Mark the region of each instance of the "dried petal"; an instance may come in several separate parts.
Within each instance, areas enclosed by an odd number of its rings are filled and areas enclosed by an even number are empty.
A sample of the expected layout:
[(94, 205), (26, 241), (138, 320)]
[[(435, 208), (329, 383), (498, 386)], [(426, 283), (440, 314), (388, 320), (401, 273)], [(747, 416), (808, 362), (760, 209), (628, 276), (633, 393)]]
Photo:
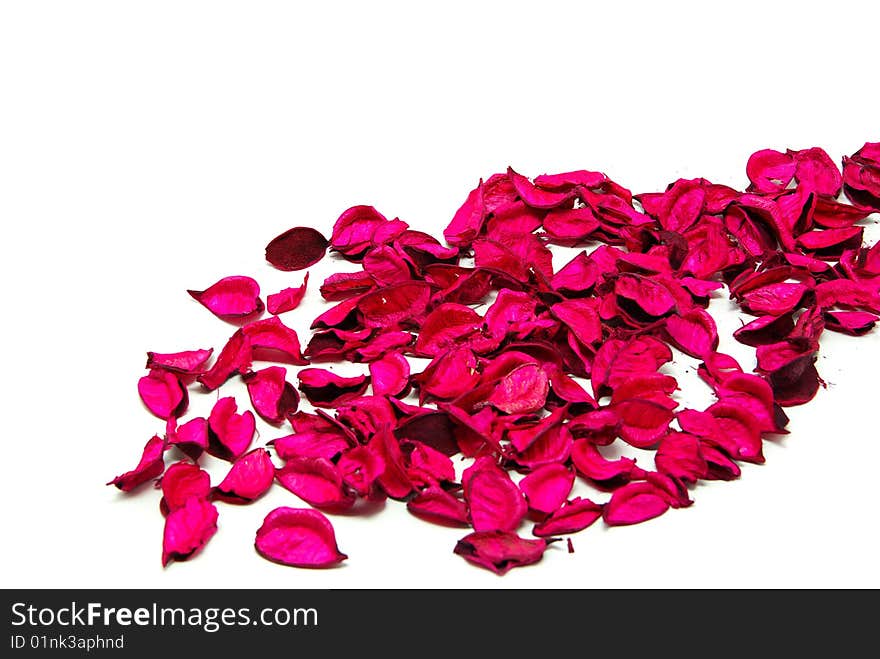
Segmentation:
[(208, 418), (209, 438), (208, 452), (217, 457), (229, 461), (233, 461), (246, 452), (250, 445), (255, 431), (255, 419), (253, 414), (248, 410), (241, 414), (237, 414), (237, 404), (234, 397), (225, 397), (217, 400)]
[(576, 533), (588, 527), (601, 517), (603, 512), (603, 506), (590, 500), (576, 497), (557, 509), (546, 519), (533, 527), (533, 535), (540, 537), (547, 537), (564, 534)]
[(138, 382), (138, 392), (144, 404), (151, 413), (160, 418), (166, 420), (173, 417), (179, 417), (184, 413), (188, 405), (188, 395), (187, 390), (178, 377), (173, 373), (162, 369), (150, 370), (148, 375), (141, 377)]
[(162, 476), (160, 484), (163, 496), (160, 504), (163, 514), (166, 515), (184, 506), (189, 498), (194, 497), (203, 500), (207, 500), (211, 492), (210, 475), (196, 464), (189, 462), (180, 462), (170, 465)]
[(203, 373), (205, 365), (213, 353), (213, 348), (169, 353), (148, 352), (146, 368), (153, 370), (160, 369), (183, 375), (197, 375)]
[(278, 366), (271, 366), (261, 370), (247, 374), (243, 378), (246, 384), (251, 401), (255, 411), (269, 423), (278, 424), (296, 411), (299, 403), (299, 395), (290, 383), (286, 382), (286, 368)]
[(114, 485), (119, 489), (126, 492), (131, 491), (150, 480), (159, 477), (164, 470), (163, 454), (166, 447), (165, 441), (157, 435), (148, 440), (144, 448), (140, 461), (134, 469), (119, 476), (110, 481), (107, 485)]
[(276, 472), (276, 477), (281, 485), (298, 496), (304, 501), (312, 506), (337, 510), (349, 508), (354, 502), (354, 498), (347, 490), (343, 483), (342, 475), (336, 465), (324, 458), (293, 458), (286, 462), (284, 466)]
[(495, 531), (471, 533), (457, 542), (454, 552), (474, 564), (492, 571), (499, 575), (503, 575), (512, 568), (533, 564), (540, 561), (549, 542), (541, 538), (537, 540), (524, 539), (513, 533)]
[(275, 315), (293, 310), (299, 306), (305, 295), (310, 274), (306, 273), (302, 285), (296, 288), (286, 288), (277, 293), (268, 295), (266, 302), (266, 306), (269, 313)]
[(331, 567), (346, 559), (346, 555), (340, 552), (336, 543), (335, 533), (331, 523), (323, 514), (315, 510), (281, 507), (275, 509), (268, 514), (256, 534), (255, 548), (263, 557), (275, 562), (296, 567), (317, 568)]
[(370, 364), (370, 379), (375, 395), (382, 395), (397, 396), (403, 394), (409, 387), (410, 366), (407, 360), (402, 354), (395, 352), (390, 352), (380, 359)]
[(613, 526), (636, 524), (659, 516), (666, 512), (670, 506), (667, 494), (651, 482), (642, 481), (630, 483), (615, 491), (603, 511), (603, 518), (606, 524)]
[(187, 290), (190, 295), (219, 318), (226, 320), (237, 320), (262, 313), (264, 306), (262, 301), (259, 297), (260, 289), (258, 283), (250, 277), (244, 276), (229, 276), (220, 280), (204, 291)]
[(287, 271), (301, 270), (315, 264), (323, 258), (328, 244), (327, 239), (318, 231), (309, 227), (295, 227), (284, 232), (270, 241), (266, 247), (266, 260), (274, 267), (280, 270)]
[(318, 368), (309, 368), (301, 370), (298, 374), (300, 384), (299, 388), (314, 407), (336, 407), (361, 395), (366, 389), (369, 383), (367, 376), (357, 376), (348, 378), (339, 376), (327, 370)]
[(235, 461), (224, 479), (214, 490), (214, 497), (230, 503), (249, 503), (259, 498), (268, 491), (275, 477), (275, 469), (268, 452), (262, 448), (257, 448), (241, 456)]
[(520, 489), (524, 493), (530, 509), (540, 513), (550, 514), (558, 508), (566, 501), (574, 482), (575, 475), (573, 471), (558, 463), (541, 466), (526, 476), (519, 484)]
[(463, 480), (465, 501), (468, 505), (469, 515), (473, 528), (477, 531), (514, 531), (527, 513), (527, 505), (520, 490), (507, 474), (492, 462), (479, 461), (466, 470)]
[(185, 561), (201, 550), (216, 532), (217, 528), (218, 511), (214, 505), (207, 500), (196, 497), (189, 497), (183, 506), (169, 513), (165, 521), (163, 540), (162, 565), (166, 566), (172, 561)]

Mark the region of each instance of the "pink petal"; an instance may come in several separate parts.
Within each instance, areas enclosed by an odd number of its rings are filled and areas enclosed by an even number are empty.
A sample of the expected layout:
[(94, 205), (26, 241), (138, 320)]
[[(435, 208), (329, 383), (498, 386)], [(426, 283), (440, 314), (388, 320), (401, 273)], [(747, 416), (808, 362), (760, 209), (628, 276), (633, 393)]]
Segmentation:
[(348, 557), (339, 551), (332, 525), (324, 515), (315, 510), (281, 507), (275, 509), (268, 514), (256, 534), (255, 548), (263, 557), (275, 562), (296, 567), (317, 568), (332, 567)]
[(430, 298), (430, 288), (426, 283), (413, 281), (396, 284), (367, 293), (360, 300), (358, 308), (362, 315), (364, 324), (368, 327), (375, 327), (384, 328), (404, 322), (424, 313)]
[(211, 492), (210, 475), (196, 464), (188, 462), (178, 462), (168, 467), (161, 479), (162, 498), (160, 505), (164, 516), (184, 506), (192, 496), (202, 500), (207, 500)]
[(467, 507), (465, 502), (438, 486), (432, 486), (422, 491), (407, 503), (407, 509), (416, 516), (431, 521), (443, 524), (468, 526)]
[(556, 510), (546, 519), (534, 527), (533, 534), (539, 537), (547, 537), (578, 532), (590, 526), (598, 519), (602, 517), (603, 506), (595, 503), (590, 500), (576, 497)]
[(682, 314), (669, 316), (666, 320), (666, 330), (676, 347), (692, 357), (701, 358), (717, 349), (719, 343), (719, 339), (715, 322), (709, 314), (698, 308), (694, 308)]
[(184, 375), (197, 375), (203, 373), (205, 365), (213, 353), (213, 348), (169, 353), (147, 352), (146, 369), (160, 369)]
[(286, 462), (284, 466), (276, 472), (276, 477), (281, 485), (298, 496), (304, 501), (312, 506), (338, 510), (349, 508), (354, 502), (354, 498), (347, 490), (343, 483), (342, 477), (336, 465), (324, 458), (293, 458)]
[(666, 512), (670, 506), (667, 495), (655, 485), (649, 482), (640, 481), (630, 483), (615, 491), (610, 500), (606, 505), (603, 512), (603, 518), (606, 524), (613, 526), (636, 524), (659, 516)]
[(286, 368), (278, 366), (271, 366), (261, 370), (247, 374), (242, 378), (246, 383), (251, 402), (256, 412), (269, 423), (278, 424), (296, 411), (299, 403), (299, 395), (290, 383), (286, 381)]
[(298, 337), (294, 330), (284, 325), (280, 318), (274, 317), (252, 323), (242, 328), (243, 335), (252, 349), (252, 355), (254, 359), (265, 359), (271, 361), (281, 361), (297, 365), (305, 365), (309, 362), (303, 358)]
[(148, 440), (144, 447), (140, 461), (134, 469), (119, 476), (110, 481), (107, 485), (114, 485), (119, 489), (126, 492), (131, 491), (150, 480), (159, 477), (164, 470), (163, 454), (166, 447), (166, 441), (157, 435)]
[(148, 375), (142, 377), (138, 382), (138, 392), (144, 404), (152, 414), (162, 419), (182, 416), (188, 405), (188, 392), (175, 373), (164, 370), (158, 369), (150, 371)]
[(172, 561), (185, 561), (201, 550), (216, 532), (218, 515), (217, 509), (212, 503), (197, 497), (189, 497), (183, 506), (169, 513), (165, 521), (163, 540), (162, 565), (166, 566)]
[(525, 364), (514, 369), (497, 384), (488, 400), (488, 402), (498, 409), (509, 414), (533, 412), (543, 407), (549, 392), (549, 380), (545, 371), (536, 364)]
[(208, 452), (217, 457), (226, 460), (233, 461), (246, 452), (250, 445), (255, 431), (255, 417), (249, 410), (237, 415), (237, 404), (234, 397), (225, 397), (217, 400), (208, 418), (209, 438)]
[(343, 377), (324, 369), (314, 368), (302, 369), (298, 374), (299, 388), (314, 407), (336, 407), (345, 402), (360, 396), (366, 389), (369, 383), (367, 376)]
[(275, 477), (275, 468), (272, 463), (268, 452), (262, 448), (257, 448), (243, 455), (236, 460), (223, 480), (214, 490), (214, 497), (230, 503), (249, 503), (259, 498), (268, 491)]
[(299, 306), (306, 292), (309, 276), (308, 271), (304, 277), (303, 284), (296, 288), (286, 288), (277, 293), (268, 295), (266, 302), (266, 306), (269, 313), (275, 315), (293, 310)]
[(252, 278), (245, 276), (229, 276), (220, 280), (204, 291), (188, 290), (189, 294), (219, 318), (226, 320), (235, 320), (261, 313), (264, 309), (263, 303), (259, 297), (260, 289), (258, 283)]
[(537, 540), (524, 539), (513, 533), (495, 531), (471, 533), (457, 542), (454, 552), (474, 564), (492, 571), (499, 575), (503, 575), (512, 568), (529, 565), (540, 561), (549, 542), (541, 538)]
[(526, 498), (529, 508), (540, 513), (550, 514), (562, 505), (566, 500), (574, 483), (575, 476), (573, 471), (558, 463), (540, 466), (520, 481), (519, 486)]
[(527, 513), (527, 505), (520, 490), (507, 474), (493, 463), (479, 461), (466, 470), (463, 480), (464, 488), (464, 498), (467, 503), (471, 522), (476, 531), (514, 531)]
[(402, 354), (395, 352), (390, 352), (377, 361), (371, 363), (369, 367), (371, 384), (375, 395), (399, 396), (408, 389), (410, 372), (409, 362)]

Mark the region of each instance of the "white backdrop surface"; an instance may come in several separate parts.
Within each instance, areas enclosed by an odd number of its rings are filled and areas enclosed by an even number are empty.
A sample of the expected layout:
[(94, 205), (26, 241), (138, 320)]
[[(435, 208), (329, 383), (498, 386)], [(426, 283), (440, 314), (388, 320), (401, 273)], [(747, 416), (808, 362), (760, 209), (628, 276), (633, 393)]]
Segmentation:
[[(231, 274), (252, 274), (267, 294), (301, 282), (302, 274), (276, 272), (262, 259), (265, 242), (290, 226), (311, 225), (326, 233), (342, 209), (363, 202), (437, 236), (478, 179), (511, 165), (524, 174), (597, 168), (635, 191), (660, 190), (678, 177), (703, 177), (733, 186), (745, 186), (745, 161), (754, 149), (822, 146), (836, 159), (880, 138), (880, 88), (876, 83), (876, 13), (868, 3), (653, 3), (473, 2), (421, 3), (5, 2), (0, 7), (0, 200), (4, 322), (1, 584), (6, 587), (389, 587), (880, 586), (877, 467), (880, 457), (880, 332), (858, 339), (825, 333), (818, 367), (828, 385), (810, 405), (791, 409), (790, 436), (766, 444), (767, 465), (745, 465), (740, 481), (697, 486), (694, 506), (632, 528), (591, 528), (573, 537), (575, 554), (554, 546), (539, 565), (497, 578), (450, 553), (462, 532), (414, 519), (394, 500), (370, 516), (332, 516), (340, 546), (351, 557), (341, 568), (319, 571), (283, 568), (255, 555), (252, 535), (270, 509), (299, 502), (279, 486), (251, 507), (220, 505), (220, 530), (196, 560), (160, 568), (162, 519), (154, 489), (127, 496), (102, 484), (135, 464), (144, 442), (164, 426), (143, 409), (136, 391), (146, 352), (220, 346), (232, 331), (185, 294)], [(309, 321), (325, 306), (316, 290), (326, 273), (355, 266), (327, 258), (311, 270), (311, 289), (301, 309), (282, 316), (307, 341)], [(728, 336), (742, 317), (719, 299), (723, 349), (740, 350)], [(206, 413), (216, 396), (193, 394), (191, 413)], [(259, 422), (262, 442), (285, 433)], [(215, 462), (208, 465), (216, 482), (225, 468)], [(243, 388), (222, 389), (247, 402)], [(867, 235), (878, 237), (876, 214)]]

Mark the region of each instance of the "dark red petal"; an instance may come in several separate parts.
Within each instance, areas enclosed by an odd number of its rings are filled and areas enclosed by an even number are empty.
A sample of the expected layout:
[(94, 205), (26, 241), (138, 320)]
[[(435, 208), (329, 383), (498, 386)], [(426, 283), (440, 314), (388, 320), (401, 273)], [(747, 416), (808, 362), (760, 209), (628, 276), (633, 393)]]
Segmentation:
[(216, 507), (206, 500), (191, 496), (181, 507), (169, 513), (165, 521), (163, 540), (162, 564), (165, 566), (172, 561), (185, 561), (202, 549), (205, 545), (216, 532), (218, 515)]
[(222, 482), (214, 490), (214, 497), (230, 503), (249, 503), (259, 498), (268, 491), (275, 477), (275, 468), (272, 463), (268, 452), (262, 448), (257, 448), (241, 456), (235, 461)]
[(296, 567), (317, 568), (332, 567), (348, 557), (339, 551), (332, 525), (324, 515), (315, 510), (280, 507), (270, 512), (256, 533), (255, 548), (263, 557), (275, 562)]
[(308, 283), (309, 276), (308, 271), (304, 277), (303, 284), (296, 288), (286, 288), (277, 293), (268, 295), (266, 302), (266, 306), (269, 313), (275, 315), (293, 310), (298, 307), (305, 295)]
[(166, 447), (166, 441), (157, 435), (148, 440), (144, 448), (140, 461), (134, 469), (119, 476), (110, 481), (107, 485), (115, 485), (118, 489), (127, 492), (132, 490), (152, 479), (159, 477), (164, 471), (163, 454)]
[(266, 259), (271, 265), (280, 270), (289, 271), (301, 270), (315, 264), (323, 258), (328, 244), (327, 239), (318, 231), (309, 227), (295, 227), (284, 232), (270, 241), (266, 247)]
[(471, 533), (457, 542), (454, 552), (474, 564), (492, 571), (499, 575), (503, 575), (512, 568), (533, 564), (540, 561), (549, 542), (541, 538), (537, 540), (523, 539), (514, 533), (495, 531)]

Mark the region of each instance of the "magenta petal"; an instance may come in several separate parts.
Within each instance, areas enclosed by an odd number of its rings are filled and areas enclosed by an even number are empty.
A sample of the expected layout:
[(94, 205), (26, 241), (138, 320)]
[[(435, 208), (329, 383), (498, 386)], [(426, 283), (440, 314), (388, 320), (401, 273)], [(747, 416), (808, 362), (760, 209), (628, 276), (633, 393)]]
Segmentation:
[(259, 498), (268, 491), (275, 477), (275, 468), (272, 463), (268, 452), (262, 448), (257, 448), (241, 456), (235, 461), (224, 479), (214, 490), (214, 497), (230, 503), (249, 503)]
[(164, 567), (172, 561), (185, 561), (202, 549), (217, 530), (218, 511), (212, 503), (197, 497), (190, 497), (183, 506), (169, 513), (165, 521), (163, 544), (162, 562)]
[(266, 260), (277, 269), (287, 271), (301, 270), (315, 264), (323, 258), (328, 243), (325, 237), (315, 229), (308, 227), (295, 227), (275, 237), (266, 247)]
[(190, 295), (219, 318), (226, 320), (234, 320), (261, 313), (265, 307), (259, 297), (260, 288), (257, 282), (249, 276), (230, 276), (220, 280), (204, 291), (187, 290)]
[(463, 480), (465, 501), (468, 505), (470, 519), (475, 531), (514, 531), (527, 513), (527, 505), (518, 487), (510, 478), (507, 473), (491, 462), (479, 461), (466, 470)]
[(696, 437), (687, 433), (671, 432), (662, 439), (655, 456), (655, 465), (660, 472), (684, 482), (695, 482), (706, 475), (708, 467), (700, 449), (700, 440)]
[(454, 550), (455, 554), (459, 555), (474, 564), (492, 571), (499, 575), (503, 575), (512, 568), (533, 564), (541, 560), (549, 542), (541, 538), (537, 540), (524, 539), (513, 533), (496, 531), (472, 533), (458, 541)]
[(536, 364), (525, 364), (514, 369), (498, 383), (489, 398), (488, 402), (498, 409), (509, 414), (533, 412), (544, 406), (549, 390), (549, 380), (545, 371)]
[(593, 524), (596, 520), (602, 517), (603, 506), (595, 503), (590, 500), (577, 497), (555, 510), (546, 520), (534, 526), (533, 534), (539, 537), (547, 537), (578, 532)]
[(520, 481), (519, 486), (527, 500), (529, 508), (537, 512), (547, 514), (551, 513), (561, 506), (566, 500), (574, 483), (575, 475), (573, 471), (558, 463), (545, 465), (537, 468)]
[(760, 192), (774, 192), (782, 190), (788, 185), (795, 173), (796, 164), (791, 155), (768, 149), (753, 153), (749, 158), (746, 170), (749, 179), (752, 183), (754, 189)]
[(542, 189), (537, 187), (525, 177), (515, 172), (512, 168), (508, 168), (508, 176), (514, 187), (517, 193), (524, 203), (533, 208), (549, 209), (559, 207), (572, 200), (577, 194), (575, 190), (560, 192), (555, 192)]
[(168, 437), (168, 444), (176, 446), (187, 455), (196, 460), (202, 452), (208, 448), (209, 439), (208, 428), (208, 420), (201, 417), (196, 417), (176, 428)]
[(315, 510), (281, 507), (273, 510), (266, 517), (255, 538), (255, 548), (263, 557), (275, 562), (296, 567), (317, 568), (332, 567), (348, 557), (339, 551), (331, 522), (322, 514)]
[(127, 492), (132, 490), (152, 479), (159, 477), (164, 470), (163, 454), (166, 447), (165, 440), (157, 435), (148, 440), (144, 448), (140, 460), (135, 469), (118, 476), (106, 485), (115, 485), (118, 489)]
[(343, 482), (342, 476), (336, 465), (324, 458), (294, 458), (287, 461), (284, 467), (276, 471), (276, 477), (281, 485), (298, 496), (311, 506), (340, 510), (350, 507), (354, 502), (354, 498), (348, 491)]
[(184, 506), (191, 497), (207, 500), (211, 490), (210, 475), (196, 464), (188, 462), (178, 462), (168, 467), (161, 479), (162, 498), (160, 506), (165, 515)]
[(280, 318), (274, 316), (263, 320), (254, 322), (242, 328), (242, 332), (252, 351), (252, 358), (257, 359), (265, 358), (272, 361), (282, 361), (297, 365), (305, 365), (309, 362), (303, 357), (299, 340), (296, 332), (283, 324)]
[(682, 314), (669, 316), (666, 320), (666, 330), (676, 347), (692, 357), (701, 358), (718, 349), (719, 339), (715, 322), (709, 314), (698, 308), (694, 308)]
[(148, 375), (142, 377), (138, 382), (138, 391), (142, 400), (151, 413), (160, 418), (166, 420), (173, 417), (177, 417), (184, 413), (188, 405), (188, 394), (185, 387), (174, 373), (161, 369), (151, 370)]
[(630, 483), (615, 491), (611, 499), (606, 505), (603, 512), (603, 517), (606, 524), (613, 526), (636, 524), (659, 516), (666, 512), (670, 506), (667, 495), (655, 485), (649, 482), (641, 481)]
[(367, 376), (343, 377), (324, 369), (314, 368), (301, 369), (298, 375), (300, 384), (299, 388), (314, 407), (336, 407), (361, 395), (366, 389), (369, 383)]
[(407, 509), (418, 517), (443, 524), (468, 526), (467, 507), (465, 502), (438, 486), (432, 486), (422, 491), (407, 503)]
[(388, 220), (372, 206), (354, 206), (343, 212), (334, 224), (330, 244), (334, 250), (351, 257), (355, 257), (361, 254), (372, 245), (376, 233), (384, 226), (388, 224)]
[(371, 363), (369, 367), (371, 384), (375, 395), (380, 396), (384, 395), (397, 396), (405, 392), (409, 385), (410, 368), (409, 363), (403, 355), (397, 352), (390, 352), (378, 360)]
[(213, 348), (169, 353), (147, 352), (146, 369), (160, 369), (184, 375), (197, 375), (203, 373), (205, 365), (213, 353)]
[(878, 316), (868, 312), (852, 311), (826, 311), (823, 315), (827, 329), (855, 336), (859, 336), (868, 332), (872, 329), (878, 320)]
[(358, 494), (365, 497), (371, 494), (375, 483), (385, 470), (385, 463), (381, 456), (366, 446), (360, 445), (344, 451), (336, 464), (344, 483)]
[(272, 366), (261, 370), (247, 374), (243, 378), (246, 384), (251, 401), (255, 411), (269, 423), (278, 424), (296, 411), (299, 403), (299, 395), (290, 383), (286, 382), (286, 368), (278, 366)]
[(233, 461), (246, 452), (250, 445), (255, 431), (255, 419), (253, 414), (248, 410), (241, 414), (237, 414), (237, 404), (234, 397), (225, 397), (217, 400), (208, 418), (209, 438), (208, 452), (217, 457), (226, 460)]
[(378, 289), (364, 295), (360, 300), (358, 308), (362, 315), (364, 324), (368, 327), (384, 328), (407, 321), (414, 317), (423, 314), (429, 301), (431, 292), (430, 286), (423, 282), (414, 281), (400, 283)]
[(245, 372), (253, 360), (251, 347), (242, 330), (238, 330), (230, 337), (220, 353), (214, 365), (206, 372), (198, 376), (197, 380), (208, 390), (214, 390), (218, 388), (237, 372)]
[(305, 295), (310, 274), (306, 273), (302, 285), (296, 288), (286, 288), (277, 293), (267, 296), (266, 306), (269, 313), (275, 315), (293, 310), (298, 307)]

